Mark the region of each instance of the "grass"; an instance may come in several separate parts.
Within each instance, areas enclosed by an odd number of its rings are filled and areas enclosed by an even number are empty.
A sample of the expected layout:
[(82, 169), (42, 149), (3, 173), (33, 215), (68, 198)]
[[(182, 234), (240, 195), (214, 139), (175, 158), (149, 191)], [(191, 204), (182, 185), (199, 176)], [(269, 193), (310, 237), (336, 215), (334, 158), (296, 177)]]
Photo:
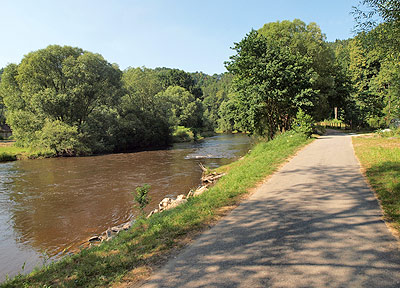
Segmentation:
[(27, 152), (27, 149), (13, 146), (13, 142), (5, 141), (1, 141), (0, 150), (0, 162), (11, 161), (17, 160), (19, 156), (20, 157)]
[(14, 141), (0, 141), (0, 162), (13, 161), (20, 159), (31, 159), (49, 157), (55, 156), (53, 152), (47, 151), (31, 150), (27, 148), (18, 147), (14, 145)]
[(376, 133), (374, 136), (364, 137), (353, 137), (353, 143), (356, 154), (361, 163), (362, 167), (365, 169), (365, 173), (370, 184), (375, 191), (380, 201), (386, 217), (388, 221), (392, 223), (395, 228), (400, 232), (400, 137), (393, 137), (393, 135), (389, 134), (390, 137), (385, 137)]
[(131, 283), (148, 274), (153, 266), (165, 260), (166, 256), (175, 248), (183, 246), (190, 238), (206, 228), (213, 223), (231, 207), (240, 202), (243, 195), (247, 194), (250, 188), (254, 187), (263, 179), (274, 172), (287, 158), (295, 153), (298, 149), (311, 141), (298, 134), (287, 133), (276, 137), (274, 141), (258, 143), (243, 159), (224, 167), (218, 169), (229, 172), (216, 185), (198, 197), (190, 198), (188, 202), (174, 209), (168, 210), (154, 215), (148, 219), (142, 218), (137, 221), (129, 231), (122, 232), (115, 238), (99, 246), (83, 250), (77, 254), (66, 257), (57, 262), (41, 268), (28, 275), (20, 275), (0, 285), (2, 287), (46, 287), (50, 286), (73, 287), (89, 287), (108, 286), (118, 283)]

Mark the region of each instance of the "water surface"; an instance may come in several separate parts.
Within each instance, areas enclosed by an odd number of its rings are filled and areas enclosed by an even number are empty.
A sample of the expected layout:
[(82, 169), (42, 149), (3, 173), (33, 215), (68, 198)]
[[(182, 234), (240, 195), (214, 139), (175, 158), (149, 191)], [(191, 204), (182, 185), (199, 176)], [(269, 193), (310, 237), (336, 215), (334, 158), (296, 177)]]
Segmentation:
[(7, 274), (12, 276), (19, 272), (30, 271), (33, 267), (56, 258), (91, 236), (103, 232), (108, 228), (129, 221), (138, 213), (133, 208), (133, 197), (131, 193), (136, 187), (147, 183), (151, 185), (150, 195), (152, 200), (147, 209), (154, 209), (163, 198), (184, 194), (199, 185), (201, 173), (199, 161), (212, 168), (230, 163), (247, 152), (250, 146), (250, 138), (245, 135), (236, 134), (211, 137), (197, 143), (185, 143), (175, 144), (171, 149), (106, 155), (91, 157), (69, 158), (58, 158), (10, 162), (0, 164), (0, 281), (4, 280)]

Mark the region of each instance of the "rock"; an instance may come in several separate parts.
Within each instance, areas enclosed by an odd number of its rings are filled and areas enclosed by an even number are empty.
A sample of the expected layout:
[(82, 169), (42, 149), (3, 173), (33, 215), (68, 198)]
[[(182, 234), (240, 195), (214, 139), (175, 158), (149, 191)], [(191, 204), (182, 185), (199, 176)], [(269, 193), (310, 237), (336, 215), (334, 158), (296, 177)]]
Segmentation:
[(202, 194), (203, 193), (208, 190), (207, 185), (203, 186), (199, 187), (201, 188), (196, 189), (196, 192), (195, 190), (193, 196), (198, 196)]
[(187, 202), (187, 199), (179, 199), (181, 200), (176, 200), (171, 203), (170, 205), (165, 208), (165, 210), (171, 209), (176, 207), (182, 204)]
[(101, 242), (102, 241), (101, 236), (93, 236), (87, 240), (91, 243), (96, 242)]
[(187, 198), (186, 197), (186, 196), (182, 194), (177, 196), (175, 201), (179, 201)]
[(126, 222), (128, 223), (123, 224), (122, 228), (123, 230), (127, 230), (131, 228), (132, 224), (131, 222)]
[(152, 210), (148, 215), (147, 218), (148, 218), (154, 214), (160, 212), (158, 209), (156, 209)]
[(169, 198), (164, 198), (159, 204), (159, 211), (165, 210), (167, 206), (168, 207), (173, 201), (173, 199)]
[(195, 192), (192, 188), (188, 193), (186, 197), (187, 198), (193, 197), (194, 196), (194, 192)]
[(111, 229), (107, 229), (106, 234), (105, 232), (106, 236), (105, 234), (106, 238), (106, 240), (107, 240), (111, 239), (113, 235), (112, 236), (112, 232)]
[(117, 226), (115, 226), (111, 228), (111, 232), (117, 233), (121, 232), (119, 231), (123, 229)]

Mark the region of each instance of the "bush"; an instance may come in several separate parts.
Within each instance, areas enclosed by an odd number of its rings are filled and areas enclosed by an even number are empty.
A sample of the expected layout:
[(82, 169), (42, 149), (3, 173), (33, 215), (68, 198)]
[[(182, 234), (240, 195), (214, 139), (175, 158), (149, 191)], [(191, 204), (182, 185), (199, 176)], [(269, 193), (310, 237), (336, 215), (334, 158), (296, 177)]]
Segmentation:
[(178, 126), (174, 132), (173, 133), (173, 142), (188, 142), (194, 140), (194, 135), (190, 128), (187, 128), (183, 126)]
[(301, 108), (299, 110), (296, 115), (296, 117), (292, 124), (292, 128), (295, 132), (303, 134), (309, 137), (311, 136), (313, 129), (313, 123), (314, 121), (312, 117), (304, 112)]
[(17, 156), (16, 155), (5, 152), (1, 152), (0, 155), (0, 162), (12, 161), (17, 160)]
[(399, 137), (400, 135), (400, 127), (398, 128), (388, 129), (382, 130), (378, 130), (377, 133), (379, 136), (384, 137)]
[(143, 212), (144, 208), (148, 205), (151, 200), (151, 199), (148, 195), (149, 191), (151, 187), (149, 184), (143, 184), (145, 185), (136, 188), (136, 194), (134, 194), (135, 198), (135, 200), (138, 204), (139, 208), (143, 215)]
[(384, 117), (370, 117), (367, 121), (368, 125), (372, 128), (382, 128), (386, 127), (386, 119), (385, 121)]
[(82, 145), (82, 143), (79, 138), (81, 138), (77, 130), (77, 127), (73, 127), (65, 123), (58, 120), (54, 121), (47, 120), (43, 127), (41, 131), (36, 132), (38, 136), (38, 146), (47, 150), (54, 151), (55, 154), (62, 156), (62, 155), (69, 156), (80, 154), (86, 154), (90, 152), (90, 150)]

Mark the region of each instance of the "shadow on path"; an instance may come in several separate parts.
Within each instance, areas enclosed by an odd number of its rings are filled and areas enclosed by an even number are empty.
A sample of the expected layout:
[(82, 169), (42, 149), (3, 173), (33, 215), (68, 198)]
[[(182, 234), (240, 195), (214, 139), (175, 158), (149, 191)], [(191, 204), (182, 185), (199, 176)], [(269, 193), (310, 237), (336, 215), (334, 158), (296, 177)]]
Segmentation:
[[(382, 219), (380, 210), (377, 202), (360, 173), (358, 164), (354, 158), (348, 136), (337, 135), (327, 139), (318, 140), (311, 144), (260, 188), (251, 198), (243, 203), (213, 228), (204, 234), (195, 242), (153, 276), (144, 287), (400, 287), (400, 255), (397, 242), (387, 229)], [(329, 149), (341, 149), (336, 155), (318, 156), (323, 150), (333, 152)], [(336, 164), (343, 162), (339, 165), (331, 165), (330, 158), (334, 158)], [(324, 147), (329, 143), (337, 147)], [(339, 160), (344, 154), (348, 159)]]

